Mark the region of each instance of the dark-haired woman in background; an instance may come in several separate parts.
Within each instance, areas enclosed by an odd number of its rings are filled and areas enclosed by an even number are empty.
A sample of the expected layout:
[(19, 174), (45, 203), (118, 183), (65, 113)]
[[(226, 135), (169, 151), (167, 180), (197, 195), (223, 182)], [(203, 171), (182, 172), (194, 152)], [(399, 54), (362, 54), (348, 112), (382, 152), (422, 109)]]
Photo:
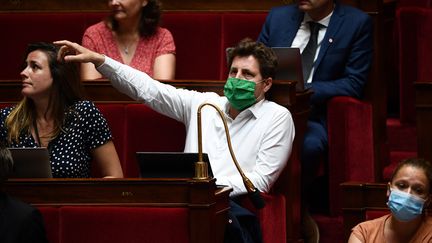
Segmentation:
[(408, 159), (399, 163), (395, 169), (388, 185), (387, 195), (388, 197), (388, 203), (391, 213), (379, 218), (361, 223), (354, 227), (348, 242), (353, 243), (421, 243), (432, 242), (432, 218), (426, 215), (426, 209), (430, 203), (432, 192), (432, 166), (428, 161), (421, 159)]
[[(146, 73), (155, 79), (174, 79), (175, 73), (175, 46), (173, 38), (171, 34), (167, 29), (159, 27), (159, 23), (161, 14), (160, 3), (156, 0), (109, 0), (108, 5), (111, 10), (111, 13), (108, 19), (91, 26), (85, 31), (82, 41), (82, 45), (89, 49), (108, 56), (120, 62), (135, 68)], [(81, 79), (88, 80), (102, 78), (102, 76), (95, 68), (93, 64), (82, 64)]]
[(28, 45), (24, 68), (21, 73), (22, 83), (22, 88), (21, 92), (24, 97), (16, 106), (0, 109), (0, 142), (4, 143), (9, 147), (47, 147), (49, 151), (53, 177), (90, 177), (92, 161), (96, 162), (95, 166), (100, 170), (100, 175), (104, 177), (123, 177), (120, 162), (112, 140), (112, 136), (106, 120), (92, 102), (82, 100), (81, 85), (78, 66), (76, 64), (60, 62), (57, 59), (59, 48), (52, 44), (46, 43), (37, 43)]

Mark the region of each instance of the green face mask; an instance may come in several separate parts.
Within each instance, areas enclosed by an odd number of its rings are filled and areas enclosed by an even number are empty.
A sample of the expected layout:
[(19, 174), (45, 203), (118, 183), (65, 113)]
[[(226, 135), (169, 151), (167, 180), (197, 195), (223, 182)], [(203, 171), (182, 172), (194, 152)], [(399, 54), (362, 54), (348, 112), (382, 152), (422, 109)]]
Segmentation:
[(247, 108), (256, 103), (256, 98), (254, 94), (255, 90), (256, 83), (255, 82), (242, 79), (235, 78), (229, 77), (224, 87), (224, 94), (234, 109), (241, 111)]

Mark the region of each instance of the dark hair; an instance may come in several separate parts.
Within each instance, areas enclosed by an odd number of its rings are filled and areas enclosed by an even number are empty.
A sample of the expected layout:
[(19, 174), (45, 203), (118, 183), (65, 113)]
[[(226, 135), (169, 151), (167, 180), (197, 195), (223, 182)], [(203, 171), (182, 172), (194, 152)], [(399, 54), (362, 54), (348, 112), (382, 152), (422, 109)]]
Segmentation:
[(234, 58), (237, 57), (243, 57), (252, 56), (256, 58), (259, 64), (260, 72), (263, 79), (270, 77), (274, 79), (276, 70), (278, 63), (277, 58), (275, 54), (272, 49), (259, 42), (256, 42), (249, 38), (247, 38), (242, 40), (233, 48), (228, 51), (228, 69), (230, 69)]
[(58, 103), (58, 110), (59, 114), (64, 114), (64, 108), (70, 106), (75, 102), (83, 99), (82, 90), (82, 86), (80, 78), (79, 64), (70, 62), (68, 63), (57, 60), (57, 56), (59, 51), (59, 47), (51, 43), (38, 42), (29, 45), (26, 52), (26, 57), (30, 53), (37, 50), (44, 52), (48, 56), (48, 60), (51, 73), (53, 80), (53, 87), (50, 98), (50, 105), (56, 107)]
[[(51, 43), (38, 42), (36, 43), (29, 44), (25, 53), (25, 59), (33, 51), (40, 51), (46, 54), (48, 59), (48, 63), (53, 81), (48, 103), (48, 107), (45, 114), (46, 116), (48, 111), (51, 111), (54, 119), (54, 127), (53, 134), (50, 135), (54, 137), (58, 135), (63, 125), (65, 110), (67, 108), (77, 101), (83, 99), (82, 88), (79, 72), (79, 64), (70, 62), (68, 63), (56, 60), (57, 58), (59, 47)], [(9, 143), (13, 140), (17, 142), (20, 134), (23, 131), (29, 131), (35, 118), (35, 113), (34, 104), (32, 100), (26, 97), (17, 104), (17, 105), (7, 118), (6, 122), (9, 132)]]
[[(147, 4), (141, 9), (141, 15), (139, 23), (139, 32), (141, 37), (149, 37), (153, 35), (155, 33), (158, 26), (160, 22), (161, 14), (161, 5), (159, 1), (157, 0), (149, 0)], [(108, 19), (108, 23), (110, 23), (113, 31), (117, 31), (119, 26), (118, 21), (113, 18), (113, 16), (109, 16)]]
[(7, 180), (9, 174), (12, 169), (13, 165), (13, 161), (12, 156), (10, 152), (6, 147), (4, 144), (0, 143), (0, 184)]
[(407, 166), (416, 167), (414, 168), (422, 169), (426, 176), (429, 184), (429, 193), (432, 194), (432, 166), (430, 162), (421, 158), (411, 158), (403, 160), (402, 161), (398, 163), (391, 176), (391, 181), (390, 179), (391, 183), (398, 172), (399, 172), (402, 167)]

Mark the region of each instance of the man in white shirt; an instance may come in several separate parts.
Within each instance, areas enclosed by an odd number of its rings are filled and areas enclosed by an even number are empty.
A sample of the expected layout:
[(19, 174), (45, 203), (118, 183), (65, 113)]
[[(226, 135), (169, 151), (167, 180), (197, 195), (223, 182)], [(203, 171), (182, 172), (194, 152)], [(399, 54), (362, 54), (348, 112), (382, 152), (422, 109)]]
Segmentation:
[[(110, 58), (84, 48), (77, 44), (66, 41), (59, 41), (55, 44), (64, 45), (63, 49), (73, 50), (76, 54), (64, 56), (64, 61), (90, 62), (94, 64), (99, 72), (110, 79), (114, 87), (134, 99), (142, 102), (161, 113), (184, 123), (187, 131), (185, 147), (184, 152), (198, 152), (197, 119), (197, 108), (204, 103), (212, 103), (221, 109), (227, 121), (234, 152), (239, 163), (245, 174), (260, 192), (268, 192), (285, 166), (290, 154), (295, 133), (293, 121), (290, 113), (286, 108), (265, 99), (265, 94), (271, 88), (277, 62), (275, 54), (261, 43), (245, 40), (233, 49), (229, 55), (229, 76), (224, 89), (225, 96), (220, 96), (215, 93), (204, 93), (177, 88), (154, 80), (146, 74), (115, 61)], [(227, 185), (233, 188), (231, 196), (244, 195), (247, 191), (229, 153), (223, 124), (216, 110), (206, 106), (202, 111), (203, 152), (208, 154), (212, 168), (218, 184)]]

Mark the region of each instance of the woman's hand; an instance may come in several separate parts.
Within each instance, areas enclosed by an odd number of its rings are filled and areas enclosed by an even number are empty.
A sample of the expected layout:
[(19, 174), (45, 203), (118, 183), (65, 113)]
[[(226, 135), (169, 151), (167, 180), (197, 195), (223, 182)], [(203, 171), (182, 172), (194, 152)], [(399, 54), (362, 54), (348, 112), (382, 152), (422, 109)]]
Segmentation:
[(54, 44), (61, 46), (58, 56), (58, 60), (68, 62), (81, 62), (79, 63), (91, 62), (97, 67), (103, 64), (105, 60), (104, 55), (97, 53), (85, 48), (78, 44), (65, 40), (55, 41)]

